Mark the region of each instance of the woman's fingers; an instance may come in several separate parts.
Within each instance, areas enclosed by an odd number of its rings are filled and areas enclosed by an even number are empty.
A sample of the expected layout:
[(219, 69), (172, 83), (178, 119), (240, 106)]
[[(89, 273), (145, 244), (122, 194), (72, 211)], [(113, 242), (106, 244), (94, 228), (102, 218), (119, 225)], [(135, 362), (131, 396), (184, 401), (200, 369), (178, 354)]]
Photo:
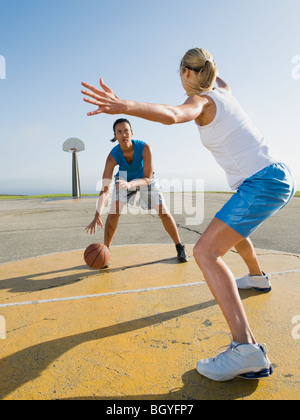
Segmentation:
[(94, 86), (84, 82), (80, 83), (86, 88), (90, 90), (96, 94), (101, 92), (98, 88), (94, 87)]
[(122, 102), (109, 87), (105, 85), (102, 78), (100, 80), (100, 84), (103, 90), (100, 90), (93, 86), (84, 82), (80, 83), (89, 90), (81, 90), (81, 93), (86, 96), (82, 99), (86, 102), (99, 108), (94, 111), (87, 113), (88, 117), (102, 113), (113, 114), (117, 114), (121, 112), (123, 108), (122, 107)]
[(110, 93), (115, 93), (106, 85), (105, 85), (102, 78), (100, 78), (100, 85), (103, 89), (104, 91)]
[(104, 92), (95, 87), (94, 86), (84, 82), (81, 83), (82, 85), (83, 86), (89, 90), (82, 90), (81, 92), (86, 95), (91, 97), (97, 99), (102, 96), (105, 96), (106, 93), (112, 94), (112, 95), (116, 96), (112, 90), (106, 85), (104, 83), (102, 77), (100, 80), (100, 85), (102, 88)]
[(97, 115), (102, 113), (104, 112), (100, 109), (95, 110), (97, 111), (88, 112), (87, 115), (88, 116), (92, 116)]

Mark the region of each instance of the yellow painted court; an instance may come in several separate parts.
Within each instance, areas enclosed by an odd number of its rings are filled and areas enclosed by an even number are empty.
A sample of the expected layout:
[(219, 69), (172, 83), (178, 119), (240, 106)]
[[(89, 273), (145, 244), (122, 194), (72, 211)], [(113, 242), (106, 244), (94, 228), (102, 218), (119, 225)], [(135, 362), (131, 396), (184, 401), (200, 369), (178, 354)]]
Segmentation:
[[(267, 343), (270, 359), (274, 368), (274, 375), (262, 381), (237, 379), (224, 383), (217, 383), (200, 376), (195, 369), (198, 359), (215, 356), (218, 348), (228, 344), (228, 337), (222, 334), (212, 335), (216, 332), (228, 332), (228, 328), (193, 258), (186, 264), (177, 264), (173, 245), (136, 245), (113, 247), (111, 254), (111, 268), (100, 272), (89, 269), (83, 261), (83, 250), (49, 255), (8, 264), (0, 265), (0, 313), (2, 322), (5, 326), (6, 339), (1, 340), (0, 381), (0, 399), (114, 399), (191, 400), (214, 399), (300, 399), (300, 368), (299, 364), (300, 344), (299, 331), (300, 315), (299, 294), (300, 258), (296, 255), (259, 250), (258, 255), (265, 270), (274, 274), (271, 279), (273, 290), (269, 295), (244, 290), (241, 294), (252, 327), (258, 340)], [(244, 263), (236, 253), (231, 252), (224, 258), (236, 276), (246, 275)], [(186, 247), (191, 256), (193, 245)]]

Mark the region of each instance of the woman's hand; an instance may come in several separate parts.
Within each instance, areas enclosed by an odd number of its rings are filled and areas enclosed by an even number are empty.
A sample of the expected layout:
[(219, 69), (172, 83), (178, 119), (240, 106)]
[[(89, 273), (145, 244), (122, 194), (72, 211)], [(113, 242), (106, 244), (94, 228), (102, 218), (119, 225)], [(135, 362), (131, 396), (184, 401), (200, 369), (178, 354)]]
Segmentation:
[(86, 234), (95, 234), (97, 229), (97, 226), (100, 225), (103, 230), (104, 228), (103, 224), (101, 220), (100, 214), (96, 213), (94, 220), (85, 228), (86, 232)]
[(120, 180), (116, 180), (116, 190), (122, 191), (123, 190), (127, 190), (131, 188), (131, 186), (130, 182), (127, 182), (123, 180), (119, 179)]
[(96, 111), (90, 112), (86, 115), (90, 116), (95, 115), (102, 113), (111, 114), (119, 114), (124, 112), (125, 108), (125, 102), (118, 98), (116, 94), (107, 86), (104, 83), (102, 77), (100, 80), (100, 85), (103, 90), (97, 88), (82, 81), (82, 85), (89, 90), (82, 90), (81, 93), (89, 97), (89, 98), (84, 97), (84, 101), (93, 105), (98, 106), (98, 108)]

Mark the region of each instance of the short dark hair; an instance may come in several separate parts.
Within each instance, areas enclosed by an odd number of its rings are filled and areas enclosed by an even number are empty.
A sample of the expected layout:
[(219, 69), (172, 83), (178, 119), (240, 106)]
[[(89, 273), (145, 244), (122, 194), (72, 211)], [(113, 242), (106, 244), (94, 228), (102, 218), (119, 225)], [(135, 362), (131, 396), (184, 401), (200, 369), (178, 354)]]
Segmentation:
[[(118, 124), (123, 123), (128, 123), (130, 127), (131, 131), (132, 129), (131, 125), (129, 121), (130, 120), (128, 120), (124, 118), (119, 118), (121, 119), (118, 119), (114, 122), (113, 127), (113, 131), (115, 135), (115, 129)], [(117, 141), (117, 140), (114, 136), (114, 138), (109, 141), (113, 142)]]

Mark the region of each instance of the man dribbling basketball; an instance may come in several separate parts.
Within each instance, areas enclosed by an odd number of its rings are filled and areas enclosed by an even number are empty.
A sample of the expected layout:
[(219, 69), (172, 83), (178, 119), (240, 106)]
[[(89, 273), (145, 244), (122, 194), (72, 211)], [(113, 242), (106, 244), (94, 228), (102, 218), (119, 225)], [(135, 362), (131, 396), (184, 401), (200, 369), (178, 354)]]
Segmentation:
[(101, 215), (109, 197), (113, 174), (115, 167), (119, 165), (119, 171), (116, 176), (115, 188), (114, 188), (111, 208), (105, 225), (104, 244), (110, 249), (112, 241), (117, 229), (119, 218), (122, 212), (123, 208), (127, 203), (133, 204), (136, 193), (140, 191), (140, 197), (141, 207), (146, 210), (155, 209), (159, 216), (167, 233), (170, 235), (176, 247), (177, 253), (177, 258), (179, 262), (187, 262), (189, 258), (186, 253), (184, 245), (181, 243), (179, 235), (174, 219), (166, 206), (161, 190), (157, 181), (154, 177), (153, 168), (152, 154), (150, 146), (146, 143), (142, 141), (132, 139), (133, 134), (130, 122), (125, 119), (118, 119), (113, 125), (114, 137), (113, 142), (118, 141), (118, 145), (112, 149), (107, 159), (103, 175), (103, 186), (99, 196), (96, 213), (94, 219), (86, 228), (87, 233), (96, 233), (96, 229), (99, 224), (104, 229), (101, 219)]

